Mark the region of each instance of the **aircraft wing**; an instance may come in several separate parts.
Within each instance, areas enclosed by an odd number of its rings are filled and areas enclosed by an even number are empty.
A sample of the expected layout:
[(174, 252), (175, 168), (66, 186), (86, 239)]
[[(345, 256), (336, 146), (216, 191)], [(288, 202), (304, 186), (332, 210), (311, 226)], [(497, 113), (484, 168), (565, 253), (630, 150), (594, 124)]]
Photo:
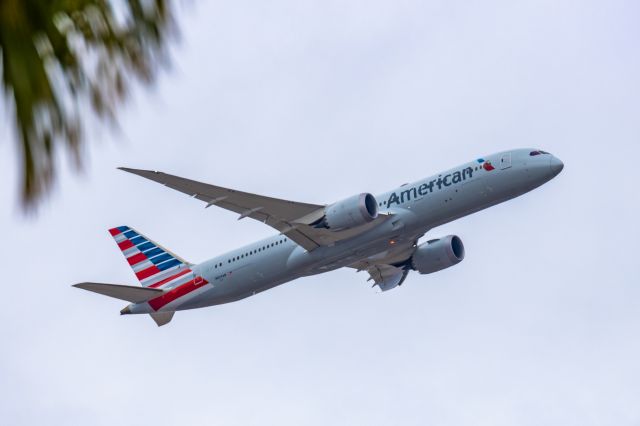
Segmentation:
[(200, 182), (156, 171), (127, 168), (122, 167), (118, 169), (155, 181), (206, 203), (205, 209), (214, 205), (234, 212), (239, 214), (238, 220), (248, 217), (262, 222), (276, 229), (307, 250), (312, 250), (320, 246), (329, 245), (341, 240), (352, 237), (376, 226), (391, 217), (391, 215), (381, 215), (375, 220), (358, 228), (341, 231), (332, 231), (325, 229), (318, 229), (308, 225), (322, 218), (325, 206), (284, 200), (230, 189)]

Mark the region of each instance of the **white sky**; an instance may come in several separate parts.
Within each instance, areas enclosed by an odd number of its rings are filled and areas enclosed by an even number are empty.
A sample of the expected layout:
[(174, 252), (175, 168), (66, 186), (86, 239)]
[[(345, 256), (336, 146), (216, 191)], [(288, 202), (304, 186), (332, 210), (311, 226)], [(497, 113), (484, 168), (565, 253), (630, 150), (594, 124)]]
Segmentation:
[[(22, 218), (17, 208), (15, 155), (5, 108), (0, 133), (2, 254), (4, 307), (0, 312), (0, 416), (3, 424), (314, 425), (640, 425), (640, 295), (636, 243), (639, 238), (637, 176), (640, 128), (639, 4), (633, 1), (295, 1), (242, 1), (197, 1), (181, 13), (182, 42), (175, 50), (175, 63), (154, 92), (138, 91), (135, 102), (121, 111), (121, 132), (96, 134), (85, 175), (63, 174), (57, 189), (36, 220)], [(117, 316), (124, 303), (69, 287), (84, 280), (132, 284), (136, 281), (105, 229), (127, 223), (195, 263), (272, 233), (268, 227), (204, 205), (161, 186), (116, 170), (117, 166), (153, 168), (233, 188), (307, 202), (325, 203), (362, 191), (378, 193), (498, 150), (530, 146), (546, 149), (565, 161), (564, 173), (533, 193), (432, 231), (429, 238), (455, 233), (464, 239), (468, 258), (456, 267), (431, 276), (412, 274), (401, 288), (380, 295), (368, 286), (365, 275), (346, 270), (299, 280), (237, 303), (177, 314), (170, 325), (158, 329), (148, 316)]]

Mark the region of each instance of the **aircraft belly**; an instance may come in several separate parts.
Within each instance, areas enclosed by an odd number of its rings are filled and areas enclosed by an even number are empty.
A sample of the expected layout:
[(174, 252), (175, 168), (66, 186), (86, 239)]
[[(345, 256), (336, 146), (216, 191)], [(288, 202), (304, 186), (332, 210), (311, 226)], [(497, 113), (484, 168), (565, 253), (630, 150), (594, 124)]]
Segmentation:
[[(376, 233), (369, 234), (333, 247), (326, 247), (323, 252), (317, 252), (317, 261), (307, 268), (304, 275), (313, 275), (348, 266), (360, 261), (384, 254), (394, 249), (396, 244), (401, 245), (407, 242), (412, 242), (426, 230), (418, 221), (419, 217), (411, 211), (399, 212), (397, 220), (402, 222), (402, 226), (390, 223), (388, 227)], [(405, 227), (405, 222), (411, 225)]]

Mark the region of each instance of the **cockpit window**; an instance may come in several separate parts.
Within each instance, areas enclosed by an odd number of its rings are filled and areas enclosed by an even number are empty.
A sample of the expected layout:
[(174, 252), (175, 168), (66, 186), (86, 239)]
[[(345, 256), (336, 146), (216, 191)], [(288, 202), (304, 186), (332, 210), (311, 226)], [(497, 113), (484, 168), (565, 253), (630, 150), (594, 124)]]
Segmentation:
[(537, 151), (533, 151), (528, 155), (532, 156), (543, 155), (550, 155), (549, 153), (541, 150), (535, 150)]

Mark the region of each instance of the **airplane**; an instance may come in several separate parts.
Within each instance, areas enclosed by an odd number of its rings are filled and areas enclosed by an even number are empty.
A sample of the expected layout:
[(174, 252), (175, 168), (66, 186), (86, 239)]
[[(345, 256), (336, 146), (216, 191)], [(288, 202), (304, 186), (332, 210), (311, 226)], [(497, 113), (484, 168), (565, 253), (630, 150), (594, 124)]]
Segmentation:
[(276, 229), (278, 234), (237, 249), (198, 264), (190, 263), (128, 226), (118, 226), (109, 231), (142, 286), (135, 286), (87, 282), (75, 284), (75, 287), (130, 302), (120, 314), (149, 314), (159, 327), (171, 321), (175, 312), (238, 301), (298, 278), (323, 273), (344, 267), (367, 272), (370, 280), (384, 292), (402, 285), (409, 273), (430, 274), (458, 264), (465, 258), (463, 241), (455, 234), (419, 243), (419, 239), (433, 228), (522, 195), (551, 180), (562, 171), (564, 164), (557, 157), (538, 149), (517, 149), (486, 156), (376, 196), (369, 193), (360, 193), (328, 205), (311, 204), (284, 200), (220, 187), (156, 171), (125, 168), (119, 169), (162, 184), (206, 203), (205, 208), (217, 206), (239, 214), (238, 220), (246, 218), (257, 220)]

